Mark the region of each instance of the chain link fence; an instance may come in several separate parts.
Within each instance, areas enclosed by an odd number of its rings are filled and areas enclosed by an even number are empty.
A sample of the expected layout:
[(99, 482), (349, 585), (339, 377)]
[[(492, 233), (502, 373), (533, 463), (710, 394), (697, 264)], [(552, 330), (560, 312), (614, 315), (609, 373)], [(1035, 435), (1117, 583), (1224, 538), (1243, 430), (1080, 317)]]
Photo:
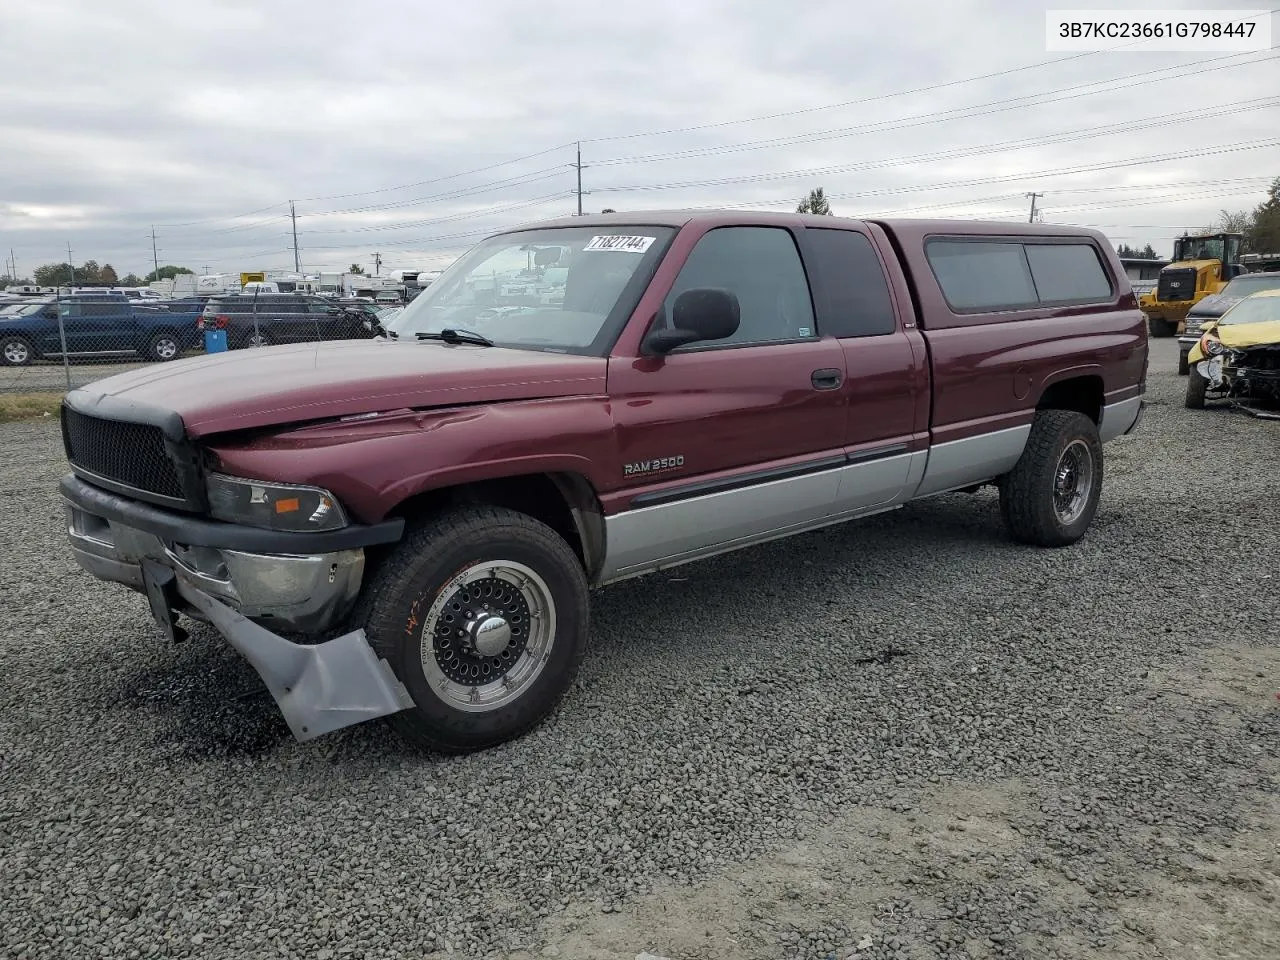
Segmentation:
[(372, 302), (328, 299), (317, 295), (255, 292), (251, 294), (203, 295), (162, 302), (131, 302), (124, 294), (82, 293), (36, 296), (0, 306), (0, 393), (59, 393), (123, 371), (216, 351), (238, 351), (279, 344), (367, 338), (377, 335), (380, 307)]

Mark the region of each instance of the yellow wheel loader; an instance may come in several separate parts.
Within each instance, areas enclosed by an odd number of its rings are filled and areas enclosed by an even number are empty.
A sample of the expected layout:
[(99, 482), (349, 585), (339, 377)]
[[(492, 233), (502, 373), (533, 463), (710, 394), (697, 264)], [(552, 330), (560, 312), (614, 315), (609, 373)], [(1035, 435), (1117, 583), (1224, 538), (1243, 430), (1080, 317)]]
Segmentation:
[(1245, 271), (1239, 260), (1243, 235), (1235, 232), (1179, 237), (1175, 242), (1173, 260), (1161, 270), (1155, 290), (1140, 296), (1139, 306), (1148, 319), (1149, 331), (1152, 337), (1170, 337), (1184, 332), (1186, 315), (1193, 305), (1205, 297), (1218, 293), (1234, 276)]

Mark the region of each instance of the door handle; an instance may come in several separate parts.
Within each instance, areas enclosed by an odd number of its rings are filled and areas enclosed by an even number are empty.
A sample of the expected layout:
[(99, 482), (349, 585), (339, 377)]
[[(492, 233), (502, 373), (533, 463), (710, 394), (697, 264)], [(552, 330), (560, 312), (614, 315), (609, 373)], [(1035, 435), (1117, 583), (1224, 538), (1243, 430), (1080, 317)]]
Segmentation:
[(825, 368), (813, 371), (811, 378), (811, 382), (814, 388), (820, 390), (831, 390), (839, 388), (842, 382), (842, 375), (840, 370), (833, 368)]

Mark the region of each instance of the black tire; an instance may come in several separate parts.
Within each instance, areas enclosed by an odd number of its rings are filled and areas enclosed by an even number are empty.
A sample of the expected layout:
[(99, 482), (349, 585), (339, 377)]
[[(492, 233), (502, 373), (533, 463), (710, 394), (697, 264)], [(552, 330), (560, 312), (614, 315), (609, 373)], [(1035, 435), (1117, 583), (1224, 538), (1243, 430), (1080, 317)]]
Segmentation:
[(0, 337), (0, 365), (9, 366), (25, 366), (31, 364), (36, 357), (36, 353), (31, 343), (27, 338), (16, 334)]
[[(1063, 547), (1077, 542), (1089, 527), (1096, 512), (1103, 480), (1103, 451), (1096, 424), (1087, 415), (1067, 410), (1045, 410), (1037, 413), (1025, 448), (1017, 464), (999, 483), (1001, 510), (1006, 527), (1014, 541), (1046, 547)], [(1077, 490), (1086, 469), (1080, 460), (1088, 464), (1088, 485), (1085, 491)], [(1075, 503), (1059, 504), (1058, 497), (1066, 498), (1069, 491)], [(1065, 468), (1069, 472), (1060, 482), (1059, 471)], [(1071, 463), (1079, 463), (1072, 473)], [(1074, 475), (1076, 484), (1069, 484)]]
[(1178, 364), (1178, 374), (1183, 376), (1188, 375), (1190, 367), (1188, 358), (1189, 350), (1180, 350)]
[(1194, 367), (1190, 367), (1188, 375), (1188, 379), (1184, 403), (1186, 408), (1200, 410), (1206, 407), (1206, 393), (1209, 381)]
[(171, 331), (162, 331), (152, 336), (145, 349), (144, 354), (147, 359), (158, 362), (168, 362), (179, 358), (182, 353), (182, 346), (178, 335)]
[[(516, 511), (484, 505), (454, 509), (415, 528), (374, 571), (354, 615), (378, 654), (386, 659), (411, 695), (417, 707), (389, 716), (389, 724), (411, 743), (430, 750), (455, 753), (484, 749), (521, 736), (546, 718), (570, 688), (587, 649), (589, 609), (588, 586), (583, 566), (572, 548), (548, 526)], [(450, 654), (436, 638), (438, 630), (452, 638), (453, 625), (444, 622), (456, 597), (464, 604), (478, 601), (452, 589), (456, 579), (493, 570), (490, 563), (518, 563), (535, 573), (548, 592), (553, 623), (549, 653), (522, 693), (484, 712), (468, 712), (449, 702), (428, 677), (421, 652), (424, 638), (433, 645), (432, 669), (442, 672), (451, 654), (454, 666), (496, 663), (499, 658), (464, 659), (463, 640), (452, 640), (460, 649)], [(513, 676), (522, 664), (538, 661), (521, 647), (506, 676)], [(525, 644), (531, 642), (535, 622), (548, 620), (546, 614), (526, 617)], [(502, 616), (511, 618), (513, 635), (521, 618), (511, 611), (519, 601), (508, 602)], [(495, 605), (519, 592), (494, 589)], [(436, 618), (431, 611), (438, 602), (446, 604)], [(458, 627), (467, 611), (458, 609)], [(512, 635), (513, 648), (520, 638)]]
[(1165, 338), (1174, 336), (1177, 328), (1176, 322), (1171, 322), (1163, 319), (1152, 317), (1148, 317), (1148, 323), (1149, 335), (1154, 338)]

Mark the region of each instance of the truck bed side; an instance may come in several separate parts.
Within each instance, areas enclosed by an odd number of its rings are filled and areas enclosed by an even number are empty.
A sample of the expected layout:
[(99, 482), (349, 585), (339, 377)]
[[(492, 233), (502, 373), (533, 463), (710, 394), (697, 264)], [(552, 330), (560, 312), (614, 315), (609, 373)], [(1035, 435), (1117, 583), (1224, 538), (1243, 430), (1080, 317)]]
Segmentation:
[(917, 495), (925, 495), (988, 480), (1010, 469), (1020, 456), (1037, 409), (1058, 408), (1081, 411), (1097, 422), (1104, 442), (1126, 431), (1136, 418), (1144, 386), (1147, 352), (1146, 325), (1119, 261), (1107, 241), (1094, 231), (1046, 226), (1025, 227), (1015, 236), (1001, 236), (999, 225), (965, 225), (964, 238), (1000, 241), (1087, 242), (1093, 246), (1112, 287), (1110, 298), (1087, 304), (1025, 306), (980, 312), (952, 308), (926, 255), (926, 241), (956, 236), (955, 225), (915, 221), (879, 221), (905, 269), (930, 359), (932, 389), (930, 462)]

